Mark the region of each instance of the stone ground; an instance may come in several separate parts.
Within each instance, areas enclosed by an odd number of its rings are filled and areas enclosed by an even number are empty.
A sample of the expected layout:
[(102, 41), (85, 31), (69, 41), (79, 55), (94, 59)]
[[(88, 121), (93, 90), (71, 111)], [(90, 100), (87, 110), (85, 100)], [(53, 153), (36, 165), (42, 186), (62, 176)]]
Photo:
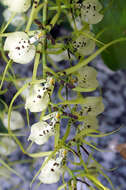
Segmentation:
[[(99, 117), (101, 131), (105, 132), (109, 132), (117, 129), (121, 126), (123, 126), (118, 132), (112, 135), (105, 137), (101, 139), (101, 138), (95, 140), (98, 145), (97, 146), (102, 149), (107, 150), (112, 140), (118, 140), (119, 143), (126, 143), (126, 70), (121, 71), (113, 72), (108, 69), (102, 62), (100, 57), (93, 62), (98, 71), (98, 77), (100, 85), (102, 89), (102, 93), (103, 99), (105, 106), (105, 110), (103, 114)], [(30, 189), (29, 185), (33, 177), (36, 173), (40, 167), (43, 159), (37, 159), (37, 161), (31, 164), (26, 163), (18, 165), (16, 165), (16, 170), (20, 172), (25, 179), (24, 183), (20, 178), (13, 174), (10, 180), (5, 180), (0, 177), (0, 186), (2, 190), (34, 190), (32, 189), (45, 190), (56, 189), (58, 184), (48, 185), (41, 185), (38, 187), (36, 187), (36, 182)], [(126, 190), (126, 161), (120, 155), (110, 151), (106, 152), (98, 152), (96, 151), (94, 155), (95, 159), (106, 168), (106, 173), (112, 181), (114, 185), (116, 190)], [(32, 73), (32, 67), (31, 63), (26, 66), (22, 66), (18, 64), (15, 64), (14, 68), (16, 68), (16, 73), (21, 73), (21, 76), (26, 76), (30, 77)], [(14, 154), (8, 158), (12, 161), (17, 160), (30, 159), (25, 156), (18, 150)], [(51, 137), (48, 143), (42, 146), (41, 151), (53, 149), (53, 137)], [(11, 96), (15, 93), (15, 89), (9, 87), (11, 92), (5, 98), (8, 103), (10, 102)], [(86, 187), (82, 186), (79, 182), (77, 190), (86, 190)], [(33, 146), (31, 151), (36, 151), (37, 146)], [(107, 186), (109, 183), (104, 180), (101, 181)], [(63, 123), (61, 128), (65, 128), (65, 123)], [(24, 138), (24, 143), (27, 143), (27, 138)], [(116, 168), (115, 170), (111, 171), (108, 170), (112, 168)], [(20, 99), (16, 100), (19, 104)], [(1, 71), (2, 71), (3, 67), (0, 67)], [(62, 133), (65, 130), (63, 129)], [(62, 67), (62, 63), (60, 66)], [(21, 113), (25, 113), (24, 111)], [(20, 185), (20, 187), (17, 186)]]

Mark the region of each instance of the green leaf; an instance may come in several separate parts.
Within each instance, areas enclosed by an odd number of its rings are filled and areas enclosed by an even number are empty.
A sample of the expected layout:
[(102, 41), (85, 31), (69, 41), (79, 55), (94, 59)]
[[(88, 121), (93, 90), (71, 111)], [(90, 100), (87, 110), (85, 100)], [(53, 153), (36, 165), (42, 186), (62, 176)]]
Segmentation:
[[(105, 8), (104, 13), (104, 19), (98, 24), (93, 26), (93, 29), (96, 34), (100, 34), (100, 36), (98, 40), (102, 41), (103, 43), (107, 43), (121, 37), (125, 37), (126, 35), (126, 1), (122, 0), (107, 0), (105, 1), (101, 0)], [(122, 43), (113, 44), (115, 45), (109, 47), (106, 51), (102, 52), (102, 57), (106, 65), (113, 70), (117, 70), (119, 69), (126, 68), (126, 42), (120, 42)]]

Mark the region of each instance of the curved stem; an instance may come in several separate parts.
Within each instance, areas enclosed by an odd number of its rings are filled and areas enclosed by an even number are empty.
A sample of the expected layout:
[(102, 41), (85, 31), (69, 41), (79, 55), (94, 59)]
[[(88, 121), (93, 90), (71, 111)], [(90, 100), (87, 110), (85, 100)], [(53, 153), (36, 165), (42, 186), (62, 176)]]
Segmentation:
[(1, 89), (2, 88), (5, 77), (6, 74), (8, 69), (12, 63), (14, 61), (10, 60), (9, 60), (5, 68), (1, 82), (0, 87), (0, 91)]

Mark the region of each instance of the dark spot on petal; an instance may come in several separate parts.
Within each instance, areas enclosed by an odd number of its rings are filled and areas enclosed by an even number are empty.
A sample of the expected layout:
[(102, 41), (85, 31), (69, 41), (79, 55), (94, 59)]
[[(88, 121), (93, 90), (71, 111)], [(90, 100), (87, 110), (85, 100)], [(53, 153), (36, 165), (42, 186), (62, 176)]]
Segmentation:
[(41, 95), (39, 95), (36, 97), (41, 99)]

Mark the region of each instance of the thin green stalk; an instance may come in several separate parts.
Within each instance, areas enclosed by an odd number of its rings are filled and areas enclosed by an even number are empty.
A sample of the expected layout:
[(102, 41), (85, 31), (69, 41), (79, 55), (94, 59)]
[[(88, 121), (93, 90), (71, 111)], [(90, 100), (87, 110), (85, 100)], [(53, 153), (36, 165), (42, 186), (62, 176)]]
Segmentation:
[[(40, 0), (35, 0), (37, 1), (33, 1), (33, 4), (31, 12), (30, 17), (27, 24), (25, 31), (25, 32), (29, 32), (31, 26), (35, 17), (36, 17), (36, 13), (37, 5), (38, 5)], [(36, 2), (36, 3), (35, 4), (35, 2)]]
[(23, 179), (24, 182), (25, 180), (17, 171), (13, 169), (1, 159), (0, 158), (0, 163), (11, 172), (13, 173), (22, 179)]
[[(43, 56), (42, 56), (43, 70), (43, 78), (47, 77), (46, 76), (45, 67), (46, 67), (47, 59), (46, 50), (47, 46), (46, 31), (44, 31), (44, 35), (45, 37), (43, 41), (43, 46), (42, 50)], [(43, 23), (44, 28), (45, 27), (47, 22), (47, 14), (48, 4), (48, 0), (45, 0), (43, 10), (43, 21), (42, 19)]]
[(51, 73), (51, 75), (52, 73), (54, 77), (55, 76), (58, 80), (59, 77), (52, 69), (46, 66), (45, 65), (45, 69), (46, 71)]
[(10, 60), (9, 60), (4, 70), (3, 76), (2, 79), (0, 86), (0, 91), (2, 88), (5, 77), (6, 74), (8, 69), (12, 63), (14, 61)]
[(38, 43), (36, 53), (34, 66), (32, 78), (32, 80), (36, 80), (37, 75), (37, 71), (39, 63), (40, 57), (42, 46), (40, 43)]
[(15, 11), (11, 16), (7, 23), (1, 31), (0, 33), (4, 33), (4, 32), (7, 28), (13, 19), (16, 15)]
[[(54, 10), (58, 10), (59, 8), (59, 6), (55, 6), (53, 7), (49, 7), (48, 10), (53, 11)], [(68, 9), (69, 7), (70, 6), (62, 5), (61, 4), (61, 9)]]

